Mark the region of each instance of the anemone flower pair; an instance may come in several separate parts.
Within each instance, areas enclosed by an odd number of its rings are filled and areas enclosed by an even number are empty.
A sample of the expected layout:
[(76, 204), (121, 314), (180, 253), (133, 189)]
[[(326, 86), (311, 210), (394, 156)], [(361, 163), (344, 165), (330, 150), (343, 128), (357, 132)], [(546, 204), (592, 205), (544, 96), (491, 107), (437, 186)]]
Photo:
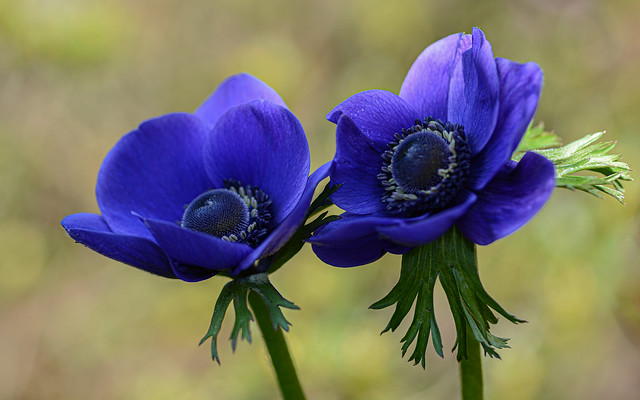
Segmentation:
[(135, 130), (121, 138), (106, 156), (99, 171), (96, 188), (96, 196), (101, 215), (84, 213), (67, 216), (62, 222), (69, 235), (78, 242), (108, 257), (161, 276), (191, 281), (206, 279), (223, 270), (231, 276), (262, 267), (256, 262), (272, 254), (285, 244), (303, 221), (316, 185), (328, 174), (328, 166), (323, 166), (309, 178), (310, 160), (308, 144), (302, 126), (275, 91), (247, 73), (229, 77), (194, 113), (176, 113), (164, 115), (144, 122)]
[(534, 115), (542, 88), (542, 73), (538, 65), (531, 63), (521, 64), (502, 58), (494, 58), (490, 44), (481, 30), (474, 28), (471, 35), (455, 34), (442, 39), (427, 47), (409, 70), (398, 95), (383, 90), (371, 90), (353, 95), (330, 112), (326, 118), (337, 124), (336, 133), (337, 147), (330, 176), (332, 183), (342, 185), (332, 197), (333, 202), (346, 211), (341, 219), (321, 227), (311, 239), (315, 253), (326, 263), (345, 267), (365, 264), (377, 259), (387, 252), (402, 254), (412, 248), (432, 242), (454, 226), (474, 243), (486, 245), (511, 233), (527, 222), (546, 202), (554, 188), (554, 166), (549, 160), (535, 153), (526, 153), (519, 163), (512, 162), (511, 158)]

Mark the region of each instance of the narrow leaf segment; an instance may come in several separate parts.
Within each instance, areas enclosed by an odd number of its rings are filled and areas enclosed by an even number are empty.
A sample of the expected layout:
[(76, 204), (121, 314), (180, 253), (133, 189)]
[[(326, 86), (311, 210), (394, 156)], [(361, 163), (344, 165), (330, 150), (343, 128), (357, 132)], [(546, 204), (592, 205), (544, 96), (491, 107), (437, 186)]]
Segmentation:
[(261, 297), (268, 309), (270, 319), (274, 330), (281, 328), (287, 332), (290, 324), (284, 317), (281, 308), (300, 309), (295, 305), (284, 298), (270, 282), (266, 273), (261, 273), (242, 278), (236, 278), (225, 285), (222, 290), (215, 305), (210, 326), (206, 334), (200, 342), (202, 344), (211, 337), (211, 354), (214, 361), (220, 363), (217, 347), (218, 335), (227, 309), (233, 300), (235, 315), (235, 321), (230, 340), (234, 352), (237, 344), (238, 336), (251, 343), (251, 335), (249, 325), (254, 318), (247, 305), (247, 298), (249, 291), (253, 291)]
[(456, 327), (457, 337), (453, 350), (457, 349), (457, 361), (467, 360), (467, 324), (472, 335), (483, 347), (485, 354), (499, 358), (497, 349), (509, 347), (506, 339), (495, 336), (490, 331), (491, 325), (497, 323), (498, 319), (492, 310), (514, 323), (525, 322), (504, 310), (483, 288), (477, 270), (475, 244), (469, 241), (454, 227), (439, 239), (426, 245), (414, 248), (403, 256), (401, 274), (398, 282), (387, 296), (369, 307), (373, 309), (382, 309), (395, 304), (395, 311), (383, 332), (396, 330), (415, 302), (415, 309), (412, 322), (402, 340), (402, 353), (404, 357), (412, 342), (416, 343), (409, 360), (426, 367), (426, 351), (430, 335), (435, 352), (443, 358), (443, 346), (433, 307), (433, 291), (438, 278), (449, 301)]

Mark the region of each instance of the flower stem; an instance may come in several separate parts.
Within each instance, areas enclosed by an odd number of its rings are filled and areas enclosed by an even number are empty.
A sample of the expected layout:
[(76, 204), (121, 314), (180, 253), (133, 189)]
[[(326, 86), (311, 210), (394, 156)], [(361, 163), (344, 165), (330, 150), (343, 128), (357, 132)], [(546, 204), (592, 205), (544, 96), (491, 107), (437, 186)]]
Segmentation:
[(306, 400), (300, 383), (281, 328), (279, 326), (276, 331), (272, 324), (268, 309), (264, 301), (258, 294), (253, 291), (249, 291), (248, 299), (250, 305), (254, 312), (255, 317), (262, 334), (274, 368), (282, 396), (283, 400)]
[(480, 345), (473, 335), (468, 323), (466, 323), (466, 334), (467, 358), (460, 361), (460, 375), (462, 396), (462, 400), (483, 400), (483, 378), (481, 360), (481, 354)]

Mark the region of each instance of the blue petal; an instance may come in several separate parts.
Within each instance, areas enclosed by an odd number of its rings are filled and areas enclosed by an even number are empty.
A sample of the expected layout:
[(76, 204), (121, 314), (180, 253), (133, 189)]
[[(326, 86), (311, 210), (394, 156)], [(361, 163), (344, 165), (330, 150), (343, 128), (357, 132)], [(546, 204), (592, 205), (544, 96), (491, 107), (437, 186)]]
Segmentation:
[(468, 239), (480, 245), (485, 245), (510, 234), (525, 224), (539, 211), (549, 198), (555, 186), (554, 167), (552, 163), (544, 157), (532, 152), (527, 152), (518, 164), (512, 162), (505, 166), (479, 194), (478, 201), (471, 206), (466, 214), (458, 221), (457, 226)]
[(432, 44), (423, 51), (413, 64), (404, 80), (399, 95), (418, 111), (422, 118), (429, 116), (439, 119), (446, 120), (449, 91), (449, 84), (454, 66), (459, 62), (462, 52), (469, 48), (471, 40), (471, 36), (458, 33), (446, 37)]
[(499, 109), (498, 101), (500, 89), (500, 83), (491, 46), (480, 29), (473, 28), (472, 39), (472, 47), (463, 53), (461, 62), (456, 65), (451, 78), (448, 101), (448, 111), (447, 118), (450, 122), (464, 125), (465, 131), (472, 155), (479, 153), (489, 140), (495, 128)]
[(534, 115), (542, 89), (543, 75), (539, 66), (534, 63), (521, 64), (505, 59), (497, 58), (496, 60), (500, 82), (500, 108), (496, 128), (490, 140), (482, 151), (473, 159), (469, 179), (469, 186), (476, 190), (482, 189), (505, 163), (511, 158)]
[(310, 167), (310, 157), (308, 145), (304, 131), (296, 117), (286, 108), (264, 100), (255, 100), (250, 103), (234, 107), (221, 116), (205, 143), (204, 152), (205, 169), (214, 183), (214, 187), (222, 187), (224, 179), (235, 179), (246, 185), (253, 185), (258, 187), (271, 197), (273, 204), (273, 224), (278, 224), (288, 215), (298, 202), (306, 185)]
[(246, 103), (256, 99), (265, 99), (282, 106), (286, 108), (286, 105), (277, 92), (258, 79), (247, 73), (242, 73), (231, 76), (222, 82), (216, 89), (198, 108), (195, 112), (196, 115), (206, 120), (213, 126), (224, 112), (235, 106)]
[(330, 197), (334, 203), (348, 212), (360, 214), (367, 214), (385, 210), (385, 205), (381, 200), (384, 190), (377, 176), (381, 171), (382, 161), (381, 154), (388, 149), (385, 143), (385, 147), (378, 146), (366, 135), (361, 132), (353, 121), (347, 115), (343, 115), (339, 120), (336, 130), (337, 145), (334, 160), (334, 168), (331, 174), (331, 183), (343, 185)]
[(180, 279), (187, 282), (196, 282), (204, 280), (210, 278), (219, 272), (210, 270), (200, 267), (196, 266), (186, 265), (174, 262), (172, 265), (175, 275)]
[(415, 124), (415, 119), (421, 117), (407, 102), (393, 93), (381, 90), (370, 90), (353, 95), (338, 105), (327, 116), (327, 120), (337, 124), (342, 115), (348, 116), (360, 130), (366, 136), (382, 151), (386, 150), (386, 144), (393, 139), (393, 135), (411, 127)]
[(304, 221), (313, 197), (315, 189), (320, 182), (328, 176), (332, 163), (330, 162), (320, 167), (309, 177), (303, 194), (299, 202), (289, 215), (281, 222), (270, 235), (246, 257), (238, 266), (234, 271), (234, 275), (252, 266), (256, 260), (273, 254), (286, 244)]
[(352, 267), (370, 263), (380, 258), (387, 252), (402, 254), (411, 249), (400, 246), (382, 237), (378, 231), (381, 226), (397, 223), (397, 219), (380, 216), (366, 216), (343, 213), (340, 220), (331, 222), (318, 229), (310, 239), (314, 253), (327, 264), (339, 267)]
[(458, 199), (455, 206), (449, 208), (431, 215), (417, 217), (405, 219), (394, 225), (381, 227), (377, 230), (389, 239), (398, 244), (413, 247), (423, 245), (437, 239), (453, 226), (456, 221), (462, 216), (476, 200), (477, 196), (469, 191), (461, 194), (460, 199)]
[(72, 239), (105, 256), (157, 275), (169, 278), (176, 278), (169, 260), (165, 254), (155, 242), (144, 238), (130, 235), (113, 233), (100, 215), (83, 213), (66, 216), (61, 223)]
[(145, 122), (136, 130), (124, 136), (106, 156), (99, 171), (96, 188), (97, 202), (108, 225), (115, 232), (149, 238), (153, 237), (139, 219), (131, 214), (132, 210), (147, 217), (173, 221), (181, 220), (185, 205), (190, 203), (195, 197), (212, 187), (202, 164), (202, 147), (206, 129), (201, 119), (190, 114), (169, 114)]
[(183, 228), (176, 224), (154, 219), (141, 218), (150, 230), (160, 246), (171, 258), (184, 265), (203, 268), (213, 271), (217, 271), (234, 268), (252, 251), (251, 247), (245, 244), (228, 242), (214, 236), (199, 232), (193, 231)]

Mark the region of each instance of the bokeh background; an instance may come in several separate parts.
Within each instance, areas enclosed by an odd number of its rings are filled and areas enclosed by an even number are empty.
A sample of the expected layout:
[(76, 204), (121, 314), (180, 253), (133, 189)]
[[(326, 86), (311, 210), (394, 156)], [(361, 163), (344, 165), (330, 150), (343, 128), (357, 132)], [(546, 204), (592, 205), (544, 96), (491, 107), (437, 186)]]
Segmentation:
[[(230, 334), (231, 318), (224, 322), (221, 345), (222, 367), (210, 362), (208, 345), (196, 346), (207, 328), (214, 301), (225, 280), (220, 278), (193, 284), (159, 278), (99, 256), (68, 239), (59, 222), (67, 213), (98, 211), (92, 191), (102, 158), (119, 137), (147, 118), (174, 111), (192, 111), (228, 75), (243, 71), (253, 73), (278, 91), (305, 127), (311, 146), (313, 168), (333, 157), (335, 128), (323, 118), (332, 107), (355, 92), (378, 87), (397, 92), (411, 63), (428, 44), (449, 34), (480, 26), (493, 44), (494, 54), (522, 62), (536, 60), (545, 71), (545, 86), (537, 117), (567, 141), (604, 129), (633, 168), (640, 166), (640, 2), (632, 0), (520, 0), (512, 1), (358, 0), (288, 1), (226, 0), (222, 1), (116, 0), (0, 0), (0, 399), (277, 399), (278, 393), (260, 335), (254, 328), (254, 343), (241, 342), (233, 355), (224, 338)], [(640, 293), (638, 211), (640, 192), (637, 182), (629, 183), (627, 205), (559, 189), (534, 221), (513, 235), (479, 251), (481, 276), (488, 290), (504, 307), (530, 322), (516, 327), (502, 320), (494, 332), (512, 339), (501, 360), (485, 360), (486, 394), (493, 399), (634, 399), (640, 398)], [(271, 277), (281, 292), (303, 309), (285, 312), (293, 325), (288, 337), (309, 399), (452, 399), (458, 396), (458, 368), (451, 352), (442, 361), (429, 349), (427, 372), (400, 358), (400, 332), (379, 336), (392, 311), (370, 311), (366, 307), (386, 294), (398, 278), (400, 257), (388, 256), (370, 266), (343, 270), (322, 265), (307, 248)], [(436, 307), (445, 346), (453, 346), (455, 334), (442, 290), (437, 291)]]

